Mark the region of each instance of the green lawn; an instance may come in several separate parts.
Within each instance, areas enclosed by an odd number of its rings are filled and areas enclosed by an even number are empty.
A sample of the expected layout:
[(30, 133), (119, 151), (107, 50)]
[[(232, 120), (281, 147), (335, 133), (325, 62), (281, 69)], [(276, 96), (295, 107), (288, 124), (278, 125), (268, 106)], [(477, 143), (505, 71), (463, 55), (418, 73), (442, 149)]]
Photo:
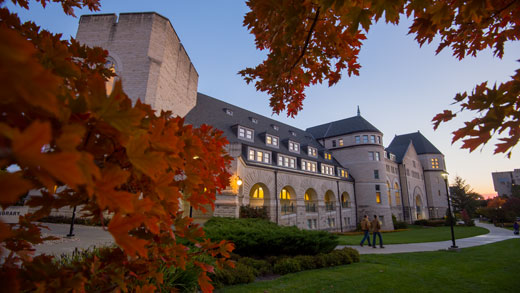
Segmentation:
[[(406, 231), (387, 233), (382, 233), (383, 241), (384, 244), (395, 244), (412, 243), (431, 242), (451, 240), (450, 226), (434, 227), (426, 227), (411, 225), (409, 225), (410, 230)], [(487, 229), (480, 227), (455, 226), (454, 229), (455, 238), (457, 239), (470, 237), (490, 233)], [(363, 237), (363, 235), (354, 235), (352, 236), (340, 236), (339, 243), (341, 245), (358, 245)]]
[(275, 280), (227, 287), (217, 292), (517, 292), (520, 287), (520, 279), (518, 275), (520, 268), (520, 239), (513, 239), (487, 245), (463, 249), (459, 252), (450, 252), (446, 251), (377, 255), (361, 255), (361, 262), (349, 265), (324, 269), (306, 271), (298, 273), (285, 275)]

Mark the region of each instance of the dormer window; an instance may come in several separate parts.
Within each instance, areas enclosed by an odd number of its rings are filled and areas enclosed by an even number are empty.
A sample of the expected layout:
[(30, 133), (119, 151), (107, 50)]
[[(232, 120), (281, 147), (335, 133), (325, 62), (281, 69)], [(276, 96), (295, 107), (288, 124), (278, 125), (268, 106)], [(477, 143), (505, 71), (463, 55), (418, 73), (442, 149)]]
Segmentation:
[(313, 147), (308, 147), (308, 156), (315, 157), (316, 159), (317, 155), (317, 149)]
[(225, 111), (227, 115), (232, 116), (233, 116), (233, 111), (231, 109), (227, 109), (226, 107)]
[(296, 132), (295, 132), (291, 130), (292, 131), (289, 131), (292, 136), (297, 136)]
[(327, 175), (334, 175), (334, 167), (329, 165), (322, 164), (321, 167), (321, 173)]
[(238, 137), (241, 139), (249, 141), (254, 142), (253, 135), (254, 135), (254, 131), (251, 129), (246, 128), (241, 126), (238, 126)]
[(289, 151), (297, 153), (301, 152), (300, 151), (300, 144), (296, 142), (292, 141), (289, 141)]
[(254, 161), (262, 163), (269, 164), (271, 163), (271, 152), (266, 151), (252, 148), (249, 148), (248, 153), (248, 158), (250, 161)]
[(276, 136), (271, 135), (267, 134), (266, 135), (266, 145), (274, 147), (278, 147), (279, 145), (279, 138)]
[(330, 153), (325, 152), (324, 154), (324, 158), (327, 160), (331, 160), (331, 158), (332, 158)]
[(340, 177), (344, 178), (348, 178), (348, 171), (347, 171), (343, 169), (339, 169), (338, 174)]
[(343, 146), (344, 144), (344, 143), (343, 139), (339, 139), (338, 142), (339, 146)]
[(273, 124), (272, 127), (276, 132), (277, 130), (278, 132), (279, 128), (278, 126)]
[(258, 119), (254, 118), (255, 117), (250, 117), (251, 121), (255, 124), (258, 124)]

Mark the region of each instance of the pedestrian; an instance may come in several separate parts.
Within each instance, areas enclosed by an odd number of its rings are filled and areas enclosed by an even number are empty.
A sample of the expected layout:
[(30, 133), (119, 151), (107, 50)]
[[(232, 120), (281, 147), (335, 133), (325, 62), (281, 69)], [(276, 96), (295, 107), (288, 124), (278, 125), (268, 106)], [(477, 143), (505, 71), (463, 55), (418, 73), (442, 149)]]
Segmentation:
[(519, 235), (519, 229), (520, 227), (518, 221), (515, 221), (513, 226), (514, 230), (514, 235)]
[(362, 221), (361, 222), (361, 228), (364, 233), (364, 236), (360, 244), (360, 245), (362, 248), (365, 241), (366, 240), (368, 241), (368, 245), (371, 246), (370, 239), (370, 233), (369, 235), (370, 227), (370, 222), (368, 218), (368, 215), (364, 215), (364, 217)]
[(384, 248), (383, 243), (382, 237), (380, 231), (381, 227), (381, 223), (378, 219), (377, 215), (374, 215), (374, 219), (372, 221), (371, 226), (373, 234), (373, 239), (372, 244), (373, 242), (373, 248), (376, 248), (376, 235), (378, 235), (379, 236), (380, 248)]

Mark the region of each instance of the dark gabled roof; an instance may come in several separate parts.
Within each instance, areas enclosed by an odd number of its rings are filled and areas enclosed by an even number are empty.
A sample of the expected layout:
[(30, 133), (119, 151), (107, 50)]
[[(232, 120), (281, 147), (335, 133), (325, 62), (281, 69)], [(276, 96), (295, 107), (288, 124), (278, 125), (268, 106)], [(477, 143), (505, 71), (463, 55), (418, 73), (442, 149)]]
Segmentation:
[[(240, 143), (244, 145), (287, 155), (336, 166), (344, 169), (333, 157), (332, 161), (324, 159), (323, 152), (327, 150), (313, 138), (311, 134), (305, 131), (258, 114), (233, 105), (203, 94), (198, 93), (196, 106), (186, 115), (185, 120), (186, 122), (195, 126), (199, 126), (203, 124), (208, 124), (222, 131), (230, 143)], [(239, 125), (254, 130), (254, 142), (246, 141), (237, 137), (237, 126)], [(279, 137), (279, 147), (276, 148), (265, 145), (265, 133)], [(288, 150), (288, 140), (300, 143), (300, 154), (296, 154)], [(319, 154), (317, 159), (307, 155), (306, 148), (308, 145), (317, 149)], [(227, 114), (226, 111), (231, 111), (232, 115)], [(275, 130), (273, 126), (277, 126), (278, 130)], [(243, 149), (242, 156), (246, 155)], [(273, 166), (277, 163), (272, 160)], [(256, 124), (252, 121), (256, 118)]]
[(352, 117), (320, 125), (308, 128), (306, 131), (312, 134), (314, 138), (319, 139), (354, 133), (359, 132), (375, 132), (382, 133), (378, 129), (361, 116), (359, 115)]
[(442, 154), (431, 142), (418, 131), (418, 132), (401, 135), (396, 135), (386, 150), (391, 153), (395, 154), (398, 163), (401, 163), (403, 158), (410, 143), (412, 143), (418, 155), (425, 154)]

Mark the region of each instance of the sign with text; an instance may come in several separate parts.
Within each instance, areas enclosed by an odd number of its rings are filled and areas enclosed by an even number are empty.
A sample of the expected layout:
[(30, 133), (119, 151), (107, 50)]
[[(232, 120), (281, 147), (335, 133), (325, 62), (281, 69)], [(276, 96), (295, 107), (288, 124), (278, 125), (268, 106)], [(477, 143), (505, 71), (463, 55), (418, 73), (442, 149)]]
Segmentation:
[(12, 223), (10, 224), (18, 223), (19, 216), (23, 216), (27, 214), (28, 212), (28, 206), (12, 206), (5, 209), (0, 209), (0, 220), (5, 223)]

